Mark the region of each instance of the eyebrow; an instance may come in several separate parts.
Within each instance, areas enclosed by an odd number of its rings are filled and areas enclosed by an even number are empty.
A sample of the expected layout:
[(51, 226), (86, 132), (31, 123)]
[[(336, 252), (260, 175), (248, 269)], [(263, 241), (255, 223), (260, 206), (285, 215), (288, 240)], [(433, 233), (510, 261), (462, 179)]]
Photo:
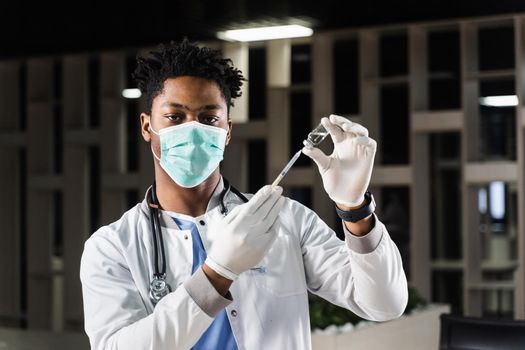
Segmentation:
[[(166, 102), (162, 104), (161, 107), (171, 107), (184, 109), (190, 111), (191, 109), (187, 106), (179, 103), (173, 102)], [(210, 105), (205, 105), (197, 109), (198, 110), (210, 110), (221, 109), (221, 106), (217, 104), (208, 104)]]

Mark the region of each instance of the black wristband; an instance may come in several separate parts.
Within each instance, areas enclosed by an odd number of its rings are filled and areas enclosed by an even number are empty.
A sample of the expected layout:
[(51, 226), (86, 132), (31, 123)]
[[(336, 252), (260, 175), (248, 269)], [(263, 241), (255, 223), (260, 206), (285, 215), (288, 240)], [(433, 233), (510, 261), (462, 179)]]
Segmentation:
[(344, 221), (351, 222), (355, 223), (365, 218), (371, 214), (375, 212), (376, 204), (373, 195), (367, 190), (364, 195), (366, 203), (363, 207), (353, 210), (346, 211), (342, 210), (335, 206), (338, 216)]

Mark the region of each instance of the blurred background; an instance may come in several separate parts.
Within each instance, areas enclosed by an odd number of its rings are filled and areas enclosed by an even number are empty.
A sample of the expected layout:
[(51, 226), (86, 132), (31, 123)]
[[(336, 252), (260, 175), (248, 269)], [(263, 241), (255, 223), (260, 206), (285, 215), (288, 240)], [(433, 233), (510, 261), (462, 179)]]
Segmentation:
[[(480, 2), (476, 1), (368, 1), (363, 3), (335, 1), (194, 1), (175, 1), (110, 8), (107, 3), (70, 3), (53, 10), (46, 2), (34, 6), (10, 1), (0, 13), (0, 309), (0, 341), (14, 349), (10, 331), (17, 329), (64, 334), (83, 332), (82, 298), (78, 270), (84, 241), (101, 226), (115, 221), (130, 207), (141, 201), (153, 178), (152, 155), (139, 133), (139, 116), (145, 101), (134, 94), (132, 76), (136, 55), (146, 53), (161, 42), (187, 38), (222, 50), (249, 79), (231, 115), (234, 123), (232, 144), (227, 148), (222, 173), (240, 190), (251, 192), (272, 181), (320, 118), (335, 113), (365, 125), (379, 145), (371, 184), (378, 206), (378, 213), (400, 250), (410, 284), (427, 302), (448, 304), (454, 314), (509, 319), (525, 319), (525, 160), (523, 99), (525, 92), (525, 4), (521, 1)], [(312, 208), (342, 237), (341, 225), (312, 162), (303, 155), (282, 183), (287, 195)], [(314, 29), (312, 37), (234, 43), (216, 38), (218, 30), (299, 23)], [(329, 140), (321, 147), (330, 153)]]

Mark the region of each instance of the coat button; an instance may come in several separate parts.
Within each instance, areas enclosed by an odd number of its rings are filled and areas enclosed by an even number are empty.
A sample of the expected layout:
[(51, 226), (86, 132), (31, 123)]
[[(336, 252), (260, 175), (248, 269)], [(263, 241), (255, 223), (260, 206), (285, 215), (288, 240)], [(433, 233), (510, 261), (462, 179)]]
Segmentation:
[(205, 221), (201, 220), (199, 221), (200, 225), (204, 226), (205, 225)]
[(231, 310), (231, 315), (232, 317), (236, 317), (237, 315), (237, 311), (235, 310)]
[(186, 233), (184, 236), (185, 241), (186, 240), (188, 239), (188, 235)]

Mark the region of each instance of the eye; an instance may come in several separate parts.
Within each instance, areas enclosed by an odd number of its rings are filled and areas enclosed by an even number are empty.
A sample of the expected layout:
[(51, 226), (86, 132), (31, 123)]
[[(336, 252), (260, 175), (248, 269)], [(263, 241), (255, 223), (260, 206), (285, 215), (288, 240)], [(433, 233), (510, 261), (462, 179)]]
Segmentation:
[(166, 115), (165, 117), (171, 121), (174, 122), (179, 123), (183, 121), (184, 117), (183, 115), (177, 114), (174, 114), (170, 115)]
[(201, 123), (207, 124), (211, 125), (216, 123), (219, 119), (219, 117), (213, 115), (209, 115), (201, 118)]

